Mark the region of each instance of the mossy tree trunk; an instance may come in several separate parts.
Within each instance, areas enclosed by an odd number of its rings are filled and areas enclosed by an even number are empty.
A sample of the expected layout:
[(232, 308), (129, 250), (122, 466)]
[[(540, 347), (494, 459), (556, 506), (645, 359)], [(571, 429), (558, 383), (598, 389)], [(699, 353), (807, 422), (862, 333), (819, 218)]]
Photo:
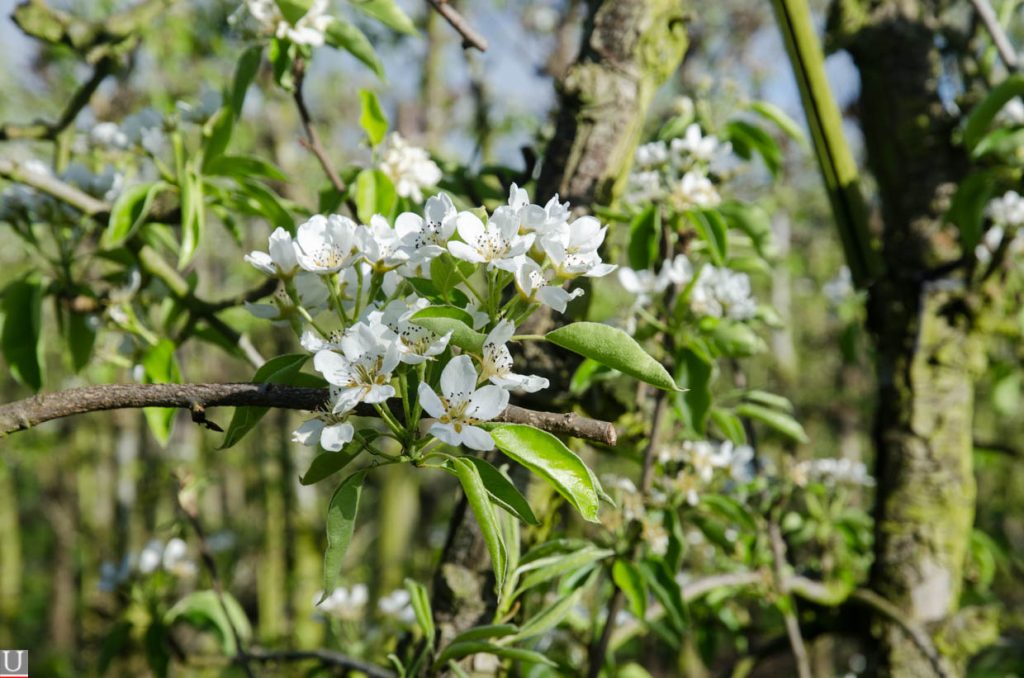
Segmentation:
[[(860, 116), (870, 167), (878, 184), (885, 272), (869, 289), (869, 325), (876, 342), (879, 391), (874, 434), (877, 452), (876, 546), (871, 586), (904, 611), (910, 620), (939, 635), (958, 611), (964, 563), (974, 517), (975, 485), (972, 468), (972, 427), (976, 349), (965, 302), (967, 289), (953, 262), (960, 256), (956, 235), (942, 218), (952, 192), (967, 166), (967, 159), (951, 139), (956, 121), (939, 97), (940, 65), (935, 4), (924, 0), (837, 1), (831, 17), (832, 36), (851, 53), (861, 76)], [(935, 670), (906, 635), (891, 622), (881, 622), (880, 676), (935, 676)], [(959, 658), (946, 647), (950, 673), (958, 671)]]
[[(542, 203), (556, 192), (578, 209), (587, 209), (597, 201), (608, 202), (618, 193), (628, 174), (653, 94), (680, 64), (687, 45), (685, 3), (681, 0), (590, 0), (580, 53), (560, 87), (556, 131), (546, 151), (534, 199)], [(474, 624), (484, 622), (494, 609), (489, 559), (478, 526), (462, 501), (453, 516), (449, 535), (434, 580), (433, 607), (444, 642)]]

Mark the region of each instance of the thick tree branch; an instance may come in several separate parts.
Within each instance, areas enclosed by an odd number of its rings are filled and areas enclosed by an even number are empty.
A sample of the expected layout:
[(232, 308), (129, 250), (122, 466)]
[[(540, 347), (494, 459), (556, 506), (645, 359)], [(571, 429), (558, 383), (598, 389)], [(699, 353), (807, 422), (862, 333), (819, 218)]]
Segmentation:
[(488, 41), (468, 23), (466, 19), (454, 8), (448, 0), (427, 0), (430, 5), (463, 37), (463, 48), (475, 48), (482, 52), (486, 51), (488, 47)]
[(298, 662), (302, 661), (315, 660), (326, 666), (332, 666), (347, 670), (353, 670), (365, 674), (371, 678), (393, 678), (397, 675), (389, 670), (334, 651), (326, 650), (294, 650), (274, 651), (256, 650), (249, 650), (248, 656), (250, 660), (268, 663)]
[[(164, 407), (188, 409), (193, 412), (213, 407), (232, 406), (255, 406), (312, 411), (322, 409), (328, 401), (328, 390), (324, 388), (299, 387), (269, 384), (226, 383), (222, 384), (118, 384), (91, 386), (44, 394), (0, 406), (0, 436), (31, 428), (46, 421), (88, 412), (149, 407)], [(511, 405), (494, 420), (505, 423), (527, 424), (554, 433), (584, 438), (611, 445), (616, 443), (616, 432), (613, 424), (568, 413), (564, 414), (540, 412)], [(368, 407), (355, 413), (376, 416), (373, 410)]]

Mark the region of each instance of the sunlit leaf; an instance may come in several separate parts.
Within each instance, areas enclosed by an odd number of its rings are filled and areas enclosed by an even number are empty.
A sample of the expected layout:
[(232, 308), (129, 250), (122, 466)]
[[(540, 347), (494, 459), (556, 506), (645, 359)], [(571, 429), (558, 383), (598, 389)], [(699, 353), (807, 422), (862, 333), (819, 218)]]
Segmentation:
[(664, 390), (677, 391), (678, 387), (663, 365), (650, 356), (634, 339), (620, 329), (605, 324), (590, 322), (575, 322), (550, 332), (544, 337), (550, 342), (591, 359)]

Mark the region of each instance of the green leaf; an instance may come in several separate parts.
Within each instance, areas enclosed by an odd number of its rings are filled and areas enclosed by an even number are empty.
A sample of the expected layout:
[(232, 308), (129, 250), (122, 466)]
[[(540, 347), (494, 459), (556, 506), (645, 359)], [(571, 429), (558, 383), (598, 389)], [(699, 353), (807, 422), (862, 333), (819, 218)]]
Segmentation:
[(224, 154), (226, 149), (230, 142), (234, 130), (235, 112), (228, 106), (224, 106), (217, 111), (206, 123), (203, 127), (203, 168), (209, 162)]
[(297, 24), (307, 13), (312, 6), (313, 0), (275, 0), (275, 4), (277, 5), (286, 21), (293, 25)]
[(742, 526), (751, 533), (757, 533), (757, 525), (754, 518), (747, 508), (734, 498), (723, 495), (707, 494), (701, 496), (701, 504), (708, 507), (733, 524)]
[(468, 630), (458, 635), (452, 640), (452, 644), (497, 638), (509, 636), (515, 634), (519, 631), (519, 627), (513, 624), (495, 624), (475, 627)]
[(358, 457), (365, 448), (365, 444), (358, 440), (353, 440), (338, 451), (326, 451), (315, 457), (306, 473), (300, 479), (300, 484), (306, 486), (314, 484), (342, 470)]
[(146, 660), (152, 674), (157, 678), (167, 678), (171, 657), (167, 646), (168, 636), (168, 628), (160, 618), (152, 618), (144, 633), (143, 642)]
[(70, 310), (65, 328), (66, 338), (74, 372), (79, 372), (86, 366), (91, 358), (97, 334), (96, 330), (89, 321), (89, 315)]
[[(147, 350), (142, 360), (145, 383), (154, 384), (180, 383), (181, 379), (180, 371), (174, 353), (176, 346), (170, 339), (163, 338), (154, 346)], [(162, 446), (166, 446), (170, 436), (176, 412), (175, 408), (151, 408), (144, 408), (144, 413), (148, 424), (154, 436)]]
[(569, 573), (577, 573), (604, 559), (614, 555), (614, 551), (607, 549), (602, 549), (590, 544), (580, 549), (566, 554), (558, 554), (529, 561), (518, 568), (515, 574), (521, 579), (516, 592), (517, 596), (521, 593), (564, 574)]
[(492, 501), (509, 513), (524, 522), (531, 525), (538, 525), (539, 523), (527, 501), (513, 483), (498, 469), (483, 458), (468, 456), (463, 458), (476, 466), (485, 487), (490, 495)]
[(744, 357), (758, 354), (766, 350), (767, 346), (763, 339), (749, 326), (741, 322), (722, 320), (711, 333), (712, 340), (724, 354), (731, 357)]
[(584, 519), (593, 522), (598, 522), (599, 496), (591, 474), (583, 461), (552, 434), (527, 425), (515, 424), (499, 424), (488, 427), (496, 445), (504, 454), (550, 482), (556, 490), (580, 512)]
[(707, 244), (710, 257), (716, 266), (723, 266), (728, 256), (727, 224), (721, 215), (716, 210), (708, 210), (692, 209), (687, 211), (686, 215), (696, 230), (698, 237)]
[(361, 110), (359, 123), (366, 133), (372, 146), (378, 145), (383, 139), (388, 129), (388, 120), (382, 109), (375, 93), (370, 90), (363, 89), (359, 91)]
[(986, 205), (997, 189), (998, 177), (996, 170), (984, 169), (970, 174), (960, 182), (946, 215), (947, 219), (958, 227), (960, 235), (961, 247), (964, 253), (972, 253), (982, 237)]
[(771, 258), (776, 254), (773, 239), (773, 234), (770, 217), (764, 209), (758, 206), (736, 201), (724, 201), (716, 208), (718, 213), (723, 216), (730, 228), (738, 230), (746, 234), (750, 239), (759, 255), (766, 258)]
[(265, 218), (275, 227), (282, 227), (294, 235), (295, 229), (295, 224), (291, 215), (281, 202), (279, 196), (255, 180), (249, 177), (235, 177), (239, 189), (239, 193), (256, 205), (254, 212)]
[(791, 401), (783, 396), (761, 390), (754, 389), (748, 391), (743, 394), (743, 399), (747, 401), (767, 406), (779, 410), (790, 413), (795, 410)]
[[(269, 360), (257, 370), (250, 383), (289, 384), (296, 376), (308, 358), (308, 354), (303, 353), (278, 356)], [(263, 407), (245, 406), (236, 408), (220, 449), (226, 449), (234, 445), (244, 437), (259, 421), (267, 412), (269, 408)]]
[(623, 331), (605, 324), (590, 322), (575, 322), (548, 333), (545, 338), (550, 342), (591, 359), (664, 390), (675, 391), (680, 390), (664, 367), (652, 357), (631, 337)]
[(472, 329), (472, 318), (465, 310), (449, 306), (430, 306), (415, 313), (410, 319), (414, 323), (441, 335), (452, 332), (449, 343), (471, 353), (480, 355), (486, 335)]
[(518, 633), (510, 641), (519, 641), (538, 636), (547, 632), (560, 624), (578, 602), (584, 588), (577, 588), (570, 595), (561, 597), (545, 608), (525, 621)]
[(809, 440), (801, 424), (788, 414), (753, 403), (743, 403), (735, 408), (735, 413), (742, 417), (747, 417), (761, 422), (783, 435), (797, 442), (807, 443)]
[(297, 51), (296, 46), (286, 39), (275, 38), (269, 43), (268, 58), (272, 66), (275, 81), (284, 89), (290, 92), (294, 90), (294, 76), (292, 68)]
[(679, 634), (685, 633), (687, 629), (686, 618), (686, 611), (681, 589), (673, 575), (662, 561), (654, 560), (646, 560), (640, 566), (654, 596), (666, 610), (670, 622)]
[(635, 564), (618, 558), (612, 566), (612, 577), (616, 585), (623, 593), (630, 606), (630, 610), (637, 619), (644, 620), (646, 615), (648, 591), (646, 581), (640, 569)]
[(370, 41), (356, 25), (339, 16), (335, 16), (325, 34), (326, 43), (338, 49), (343, 49), (347, 51), (372, 70), (379, 78), (384, 79), (384, 71), (383, 66)]
[(251, 640), (252, 632), (250, 623), (243, 609), (236, 599), (228, 591), (221, 592), (222, 600), (214, 590), (203, 590), (188, 594), (167, 611), (163, 618), (163, 623), (170, 625), (181, 622), (187, 623), (200, 629), (214, 629), (220, 638), (224, 655), (232, 657), (238, 653), (235, 637), (235, 630), (244, 644)]
[(398, 6), (394, 0), (351, 0), (351, 4), (359, 10), (375, 18), (385, 25), (398, 32), (413, 35), (418, 34), (415, 25), (405, 12)]
[(411, 604), (418, 623), (429, 644), (433, 646), (436, 633), (428, 592), (423, 585), (410, 578), (406, 578), (404, 584), (410, 595)]
[(107, 227), (102, 238), (104, 247), (110, 248), (119, 246), (143, 223), (150, 213), (154, 200), (159, 193), (172, 187), (163, 181), (156, 181), (137, 185), (129, 188), (120, 194), (112, 207)]
[(237, 62), (229, 100), (232, 111), (236, 120), (241, 116), (244, 105), (246, 94), (259, 69), (262, 57), (262, 45), (253, 45), (244, 51)]
[[(443, 253), (430, 261), (430, 280), (436, 287), (438, 292), (446, 301), (450, 301), (449, 296), (463, 280), (472, 274), (476, 267), (471, 263), (456, 259), (447, 253)], [(472, 327), (472, 319), (467, 323)]]
[(557, 666), (554, 662), (542, 654), (531, 650), (501, 646), (483, 641), (471, 641), (467, 642), (453, 643), (446, 647), (435, 664), (435, 666), (442, 666), (450, 660), (457, 660), (472, 655), (481, 653), (493, 655), (507, 659), (540, 664), (552, 667)]
[(777, 176), (782, 164), (782, 154), (777, 142), (769, 133), (760, 127), (743, 120), (732, 120), (725, 125), (725, 138), (732, 143), (735, 153), (745, 159), (750, 159), (753, 152), (758, 152), (772, 176)]
[(965, 125), (963, 138), (964, 144), (969, 151), (973, 151), (975, 147), (985, 135), (996, 116), (1008, 101), (1017, 96), (1024, 95), (1024, 74), (1016, 74), (1007, 78), (991, 90), (988, 94), (969, 114)]
[(775, 124), (784, 133), (805, 148), (807, 147), (807, 139), (800, 125), (776, 105), (763, 101), (756, 101), (749, 104), (749, 108), (754, 112)]
[(4, 358), (14, 379), (37, 392), (42, 386), (45, 366), (41, 327), (41, 314), (44, 291), (42, 283), (34, 274), (7, 285), (2, 296), (2, 306), (4, 318), (2, 337), (0, 341)]
[(358, 217), (364, 223), (369, 223), (373, 215), (378, 214), (386, 216), (390, 215), (394, 208), (397, 200), (397, 193), (390, 179), (379, 170), (363, 169), (356, 177), (355, 195)]
[(324, 557), (323, 586), (323, 594), (318, 604), (324, 601), (336, 588), (343, 559), (353, 535), (355, 522), (364, 479), (366, 475), (366, 470), (360, 470), (347, 477), (336, 489), (330, 500), (326, 519), (327, 547)]
[(690, 425), (697, 434), (704, 436), (712, 400), (710, 385), (713, 369), (712, 364), (690, 349), (685, 349), (680, 352), (678, 363), (681, 369), (681, 382), (687, 389), (682, 398), (683, 403)]
[(507, 572), (507, 553), (490, 499), (476, 466), (463, 458), (454, 458), (450, 462), (462, 486), (468, 502), (477, 520), (490, 556), (495, 575), (495, 586), (499, 599), (503, 589)]
[(179, 176), (180, 182), (182, 221), (181, 229), (182, 233), (182, 239), (177, 268), (182, 269), (191, 261), (202, 239), (205, 228), (205, 212), (203, 182), (192, 170), (186, 170), (183, 176)]
[(660, 259), (659, 255), (662, 230), (661, 213), (657, 205), (650, 205), (631, 220), (628, 249), (628, 256), (630, 267), (636, 270), (647, 270)]
[(221, 155), (205, 164), (204, 171), (207, 175), (239, 177), (259, 177), (284, 182), (289, 178), (272, 163), (254, 156), (240, 155)]
[(725, 438), (737, 445), (743, 445), (747, 443), (746, 433), (741, 420), (734, 414), (730, 411), (719, 408), (713, 408), (710, 413), (711, 419)]

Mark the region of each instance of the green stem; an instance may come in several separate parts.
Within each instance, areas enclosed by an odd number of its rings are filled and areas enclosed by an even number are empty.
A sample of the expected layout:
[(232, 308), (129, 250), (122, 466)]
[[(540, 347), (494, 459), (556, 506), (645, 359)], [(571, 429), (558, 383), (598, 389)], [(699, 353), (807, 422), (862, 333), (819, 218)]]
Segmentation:
[(392, 414), (388, 411), (386, 407), (374, 402), (372, 405), (379, 415), (392, 430), (396, 435), (400, 437), (404, 436), (405, 430), (397, 421)]

